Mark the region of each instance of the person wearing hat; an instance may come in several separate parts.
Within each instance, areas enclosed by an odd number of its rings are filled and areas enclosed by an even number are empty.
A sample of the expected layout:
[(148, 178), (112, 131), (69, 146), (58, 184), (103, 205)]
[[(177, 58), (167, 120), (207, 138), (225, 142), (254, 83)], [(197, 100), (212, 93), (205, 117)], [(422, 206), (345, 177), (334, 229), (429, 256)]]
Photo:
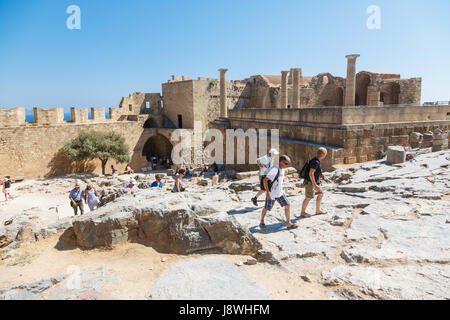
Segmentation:
[(257, 206), (257, 201), (258, 197), (262, 195), (265, 191), (264, 185), (263, 183), (264, 179), (271, 168), (273, 167), (274, 161), (275, 156), (279, 155), (279, 152), (275, 149), (273, 148), (269, 150), (269, 153), (257, 159), (256, 162), (259, 167), (259, 175), (260, 189), (261, 189), (251, 200), (254, 205)]
[(262, 229), (266, 227), (264, 220), (267, 211), (271, 211), (275, 203), (277, 202), (285, 209), (286, 225), (287, 229), (295, 229), (299, 227), (297, 225), (292, 223), (290, 219), (290, 205), (289, 201), (284, 193), (283, 188), (283, 182), (285, 175), (285, 169), (291, 162), (290, 158), (286, 155), (282, 155), (279, 160), (279, 167), (274, 167), (270, 169), (263, 181), (266, 194), (265, 205), (262, 211), (261, 218), (259, 226)]
[(133, 177), (130, 181), (130, 182), (126, 187), (126, 188), (132, 190), (130, 191), (134, 191), (139, 190), (137, 186), (136, 185), (136, 181)]
[(74, 189), (72, 189), (69, 195), (70, 203), (74, 211), (74, 215), (77, 216), (78, 210), (79, 207), (80, 211), (80, 215), (84, 215), (84, 207), (83, 203), (84, 191), (80, 188), (80, 184), (77, 182), (75, 185)]

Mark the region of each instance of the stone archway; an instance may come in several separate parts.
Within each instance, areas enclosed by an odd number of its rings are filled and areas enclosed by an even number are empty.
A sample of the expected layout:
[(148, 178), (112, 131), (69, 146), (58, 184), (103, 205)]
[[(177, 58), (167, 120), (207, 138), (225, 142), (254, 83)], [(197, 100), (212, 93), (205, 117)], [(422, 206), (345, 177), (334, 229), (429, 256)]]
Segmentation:
[(170, 160), (173, 147), (170, 141), (164, 136), (160, 134), (157, 134), (150, 137), (146, 142), (142, 150), (142, 156), (146, 158), (149, 162), (153, 156), (160, 159), (168, 158)]
[(391, 104), (397, 105), (398, 104), (399, 104), (400, 86), (398, 83), (394, 83), (392, 84), (391, 95)]
[(355, 105), (367, 105), (367, 96), (368, 88), (371, 82), (371, 79), (369, 75), (365, 73), (359, 73), (356, 77), (356, 97), (357, 95), (359, 101), (355, 101)]

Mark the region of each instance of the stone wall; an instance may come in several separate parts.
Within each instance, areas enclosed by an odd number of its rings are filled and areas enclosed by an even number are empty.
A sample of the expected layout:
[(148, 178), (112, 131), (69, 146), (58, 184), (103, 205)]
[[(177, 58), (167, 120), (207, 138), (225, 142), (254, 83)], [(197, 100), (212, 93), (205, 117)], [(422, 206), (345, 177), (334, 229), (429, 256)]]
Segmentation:
[(34, 123), (40, 125), (46, 125), (64, 123), (64, 109), (60, 107), (50, 109), (46, 109), (38, 108), (35, 107), (33, 110), (34, 110)]
[(295, 155), (294, 166), (300, 169), (305, 160), (319, 147), (325, 147), (330, 153), (326, 161), (327, 166), (338, 163), (345, 163), (349, 164), (377, 159), (387, 146), (396, 145), (409, 146), (409, 135), (413, 132), (424, 133), (438, 128), (444, 131), (450, 129), (450, 106), (387, 106), (383, 107), (344, 107), (297, 109), (254, 109), (230, 110), (228, 124), (215, 124), (223, 130), (230, 129), (278, 129), (280, 137), (280, 148), (282, 152), (288, 152), (288, 155)]
[[(101, 169), (100, 160), (95, 160), (82, 164), (76, 165), (67, 160), (62, 154), (60, 150), (66, 143), (77, 137), (80, 132), (93, 130), (107, 132), (115, 132), (124, 136), (128, 145), (130, 146), (130, 154), (132, 157), (132, 165), (138, 167), (142, 164), (141, 149), (136, 150), (136, 146), (140, 140), (143, 133), (143, 129), (138, 122), (132, 122), (124, 121), (111, 123), (72, 124), (68, 123), (60, 125), (36, 126), (32, 126), (8, 128), (4, 127), (0, 129), (0, 176), (9, 175), (14, 177), (21, 176), (28, 178), (36, 178), (83, 171), (100, 173)], [(107, 172), (109, 172), (109, 166), (116, 163), (110, 160), (107, 165)], [(127, 164), (121, 164), (117, 166), (121, 171)]]
[(24, 108), (16, 108), (12, 109), (0, 109), (0, 126), (10, 127), (11, 126), (20, 126), (25, 125), (25, 121), (26, 117)]

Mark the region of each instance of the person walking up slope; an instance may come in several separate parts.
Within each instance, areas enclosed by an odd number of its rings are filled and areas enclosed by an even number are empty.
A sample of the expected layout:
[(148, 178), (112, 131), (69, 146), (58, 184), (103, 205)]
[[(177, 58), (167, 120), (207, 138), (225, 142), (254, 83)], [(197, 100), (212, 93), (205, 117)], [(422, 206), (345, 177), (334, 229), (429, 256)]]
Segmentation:
[(291, 162), (289, 157), (286, 155), (282, 155), (279, 160), (279, 167), (275, 167), (270, 170), (266, 176), (263, 181), (266, 194), (265, 206), (262, 211), (261, 219), (260, 224), (260, 228), (265, 228), (266, 226), (264, 220), (267, 211), (271, 211), (276, 201), (283, 207), (285, 208), (285, 215), (286, 219), (287, 229), (294, 229), (298, 227), (298, 226), (290, 221), (290, 204), (285, 195), (283, 191), (283, 182), (285, 174), (285, 169), (289, 164)]
[(316, 204), (316, 215), (325, 214), (327, 213), (321, 211), (321, 203), (323, 196), (323, 192), (320, 187), (321, 179), (326, 179), (322, 173), (320, 161), (326, 158), (327, 152), (326, 148), (319, 148), (317, 152), (317, 156), (310, 160), (306, 165), (306, 171), (304, 183), (305, 191), (305, 198), (302, 205), (301, 217), (309, 217), (312, 215), (306, 214), (306, 209), (310, 201), (317, 195)]
[(279, 155), (279, 152), (275, 149), (271, 149), (268, 154), (264, 155), (264, 156), (257, 159), (257, 164), (259, 167), (259, 175), (260, 187), (261, 189), (251, 200), (254, 205), (257, 206), (257, 198), (262, 195), (265, 191), (263, 181), (267, 174), (273, 166), (274, 162), (275, 155)]

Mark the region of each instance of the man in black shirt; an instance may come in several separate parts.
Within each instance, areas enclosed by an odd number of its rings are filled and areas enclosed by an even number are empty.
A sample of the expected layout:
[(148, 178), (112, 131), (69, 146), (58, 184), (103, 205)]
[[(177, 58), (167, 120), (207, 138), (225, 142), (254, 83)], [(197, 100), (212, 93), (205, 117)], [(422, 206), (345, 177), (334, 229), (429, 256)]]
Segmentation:
[(316, 215), (323, 214), (326, 213), (322, 212), (320, 207), (323, 196), (323, 193), (319, 185), (320, 185), (321, 179), (325, 179), (320, 165), (320, 161), (324, 159), (327, 154), (327, 150), (324, 148), (319, 148), (317, 152), (317, 156), (310, 160), (308, 167), (308, 173), (306, 178), (304, 182), (305, 190), (305, 198), (302, 205), (301, 217), (310, 217), (306, 213), (306, 209), (310, 201), (317, 195), (316, 204)]

